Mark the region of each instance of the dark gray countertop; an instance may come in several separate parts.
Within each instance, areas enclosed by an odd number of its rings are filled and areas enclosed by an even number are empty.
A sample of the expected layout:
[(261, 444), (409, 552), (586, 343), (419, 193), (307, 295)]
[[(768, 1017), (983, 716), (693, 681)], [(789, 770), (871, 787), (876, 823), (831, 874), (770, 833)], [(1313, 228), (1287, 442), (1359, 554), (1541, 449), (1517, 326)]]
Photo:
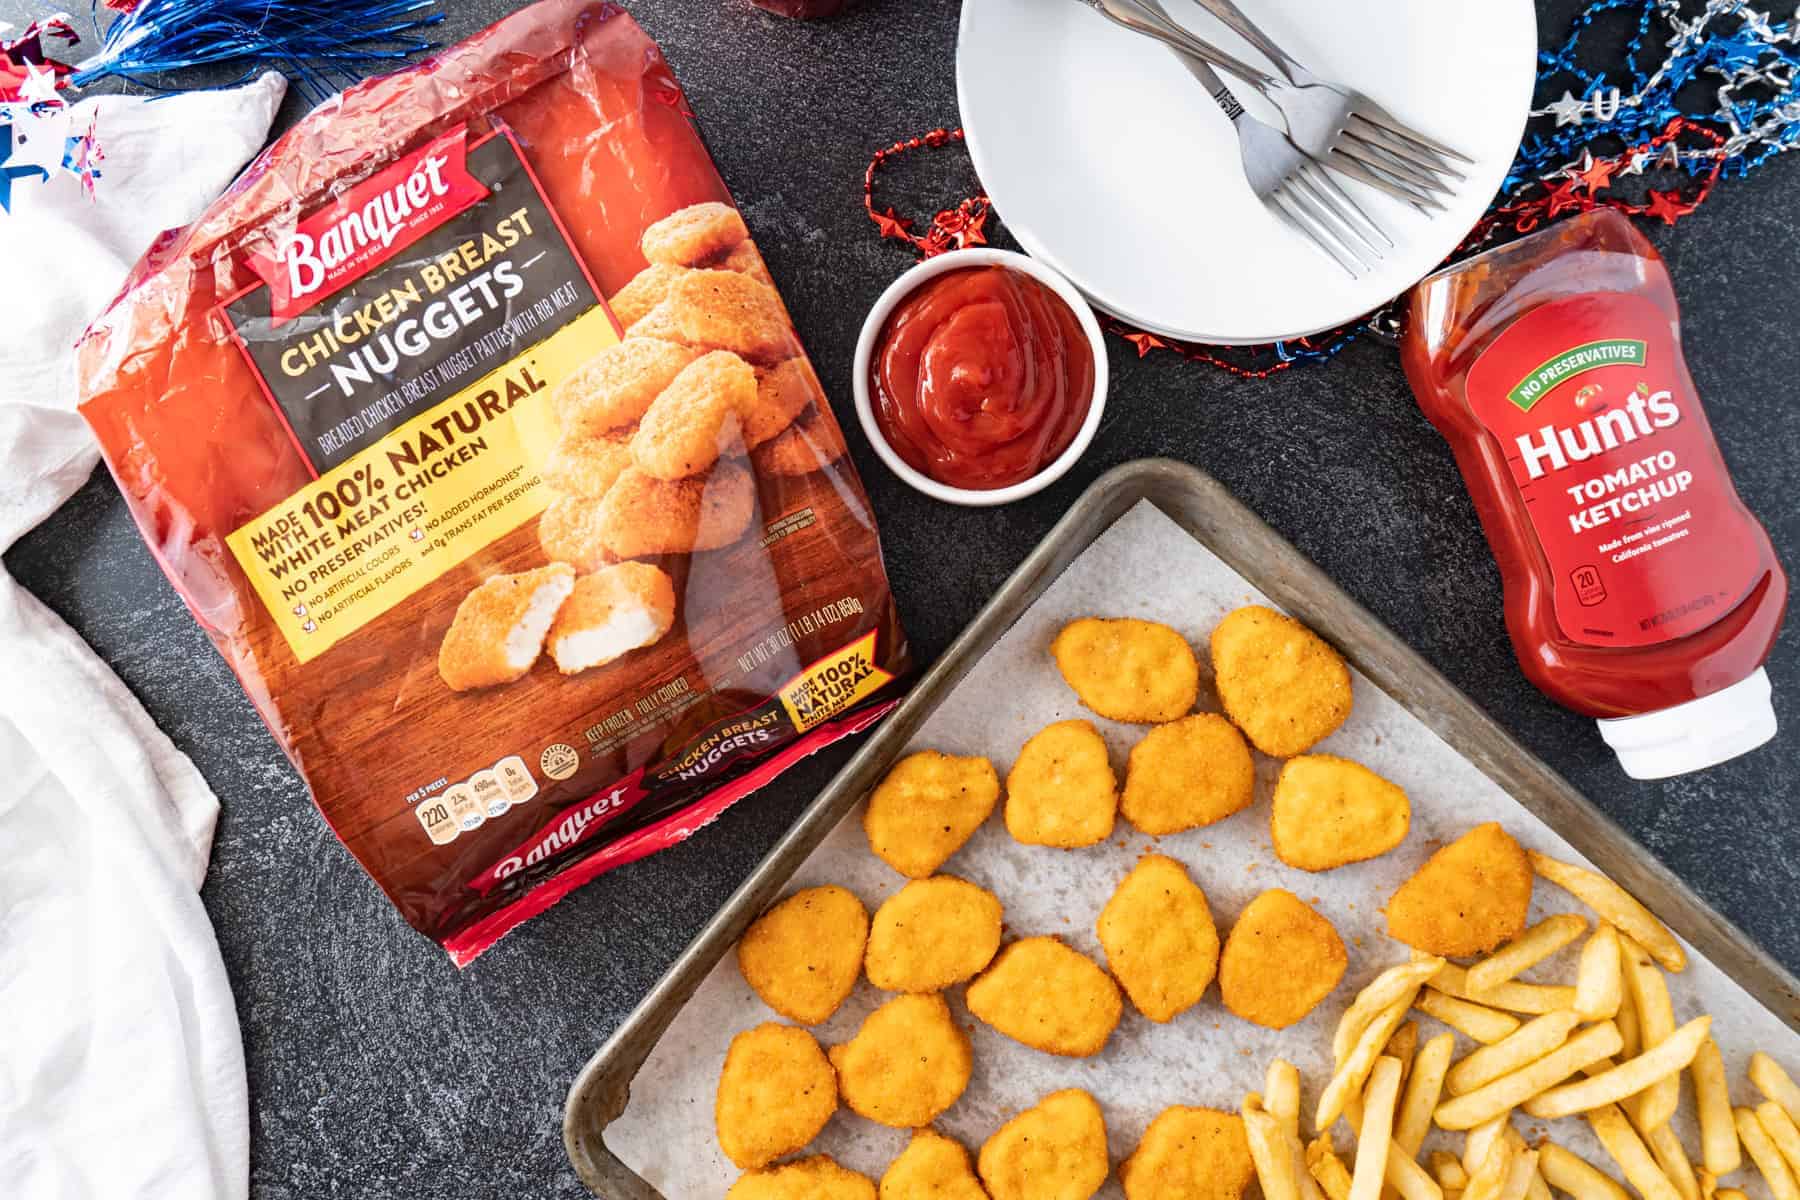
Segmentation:
[[(896, 138), (958, 121), (952, 70), (957, 6), (949, 0), (867, 0), (856, 16), (818, 27), (779, 21), (734, 0), (640, 0), (630, 6), (669, 55), (834, 397), (879, 517), (892, 584), (920, 657), (938, 654), (1083, 488), (1109, 466), (1147, 455), (1172, 455), (1211, 472), (1792, 970), (1800, 970), (1800, 863), (1795, 762), (1800, 746), (1800, 623), (1790, 623), (1770, 666), (1783, 733), (1774, 745), (1726, 766), (1665, 784), (1628, 782), (1588, 722), (1536, 693), (1517, 670), (1501, 623), (1499, 579), (1445, 445), (1417, 410), (1390, 348), (1359, 344), (1332, 365), (1250, 383), (1113, 341), (1111, 405), (1097, 442), (1073, 475), (1034, 500), (993, 512), (944, 508), (911, 492), (878, 464), (848, 415), (848, 368), (862, 313), (910, 259), (903, 245), (879, 241), (860, 210), (860, 185), (870, 151)], [(6, 567), (75, 626), (121, 675), (216, 788), (225, 806), (205, 893), (237, 994), (250, 1073), (253, 1193), (257, 1198), (583, 1196), (559, 1144), (561, 1100), (574, 1073), (849, 753), (842, 747), (803, 765), (683, 846), (598, 880), (517, 932), (465, 973), (405, 925), (319, 820), (297, 779), (141, 544), (106, 472), (6, 557)], [(1799, 160), (1729, 184), (1675, 232), (1655, 231), (1683, 295), (1689, 358), (1744, 499), (1762, 516), (1790, 568), (1800, 556), (1800, 407), (1793, 398), (1800, 357), (1792, 332), (1800, 277)], [(509, 0), (446, 0), (448, 40), (517, 6)], [(972, 180), (955, 151), (914, 176), (950, 199)], [(1558, 37), (1567, 4), (1539, 4)], [(0, 0), (0, 18), (20, 19), (26, 4)]]

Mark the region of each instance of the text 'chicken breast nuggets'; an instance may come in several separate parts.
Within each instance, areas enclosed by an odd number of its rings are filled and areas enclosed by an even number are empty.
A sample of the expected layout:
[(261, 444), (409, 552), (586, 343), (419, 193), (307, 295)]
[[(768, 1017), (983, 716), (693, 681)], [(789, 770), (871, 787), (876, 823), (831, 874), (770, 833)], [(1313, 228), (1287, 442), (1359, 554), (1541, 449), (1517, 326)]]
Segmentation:
[(1100, 1107), (1087, 1092), (1075, 1088), (1050, 1094), (1003, 1125), (983, 1144), (978, 1157), (979, 1174), (993, 1200), (1087, 1200), (1102, 1187), (1109, 1173), (1106, 1129)]
[(757, 1168), (803, 1148), (821, 1131), (837, 1109), (837, 1082), (831, 1065), (810, 1032), (795, 1027), (768, 1023), (735, 1035), (728, 1049), (716, 1096), (715, 1121), (720, 1146), (729, 1159), (743, 1170)]
[(537, 535), (540, 546), (547, 558), (568, 564), (576, 571), (590, 573), (617, 562), (620, 557), (609, 549), (602, 534), (602, 501), (563, 494), (548, 505), (538, 519)]
[(1117, 785), (1104, 740), (1092, 724), (1079, 719), (1051, 724), (1026, 742), (1008, 775), (1004, 817), (1009, 833), (1022, 844), (1077, 848), (1095, 845), (1111, 835), (1118, 805)]
[(1207, 1109), (1176, 1106), (1166, 1109), (1150, 1123), (1133, 1154), (1120, 1165), (1119, 1175), (1127, 1200), (1240, 1200), (1256, 1172), (1243, 1122), (1239, 1115)]
[(671, 282), (666, 299), (628, 330), (631, 337), (651, 337), (703, 350), (728, 350), (755, 364), (768, 366), (796, 356), (799, 349), (780, 301), (773, 289), (753, 277), (728, 270), (689, 270)]
[(986, 758), (949, 756), (935, 751), (920, 751), (898, 761), (872, 793), (862, 819), (872, 853), (901, 874), (916, 879), (928, 878), (950, 858), (991, 814), (1001, 792), (997, 772)]
[(960, 1097), (972, 1073), (972, 1051), (966, 1034), (956, 1025), (941, 994), (897, 996), (869, 1014), (853, 1039), (829, 1050), (830, 1060), (837, 1070), (840, 1093), (845, 1104), (857, 1114), (881, 1124), (905, 1129), (928, 1125)]
[(640, 247), (648, 262), (691, 267), (704, 263), (729, 251), (748, 238), (748, 230), (740, 214), (730, 205), (719, 202), (705, 202), (685, 207), (651, 224), (641, 236)]
[(614, 661), (633, 651), (656, 644), (673, 628), (676, 602), (672, 581), (661, 569), (648, 563), (629, 562), (612, 565), (578, 580), (573, 591), (559, 610), (548, 637), (548, 648), (561, 673), (573, 675)]
[(754, 401), (740, 410), (745, 443), (752, 448), (760, 446), (787, 430), (814, 401), (823, 401), (823, 392), (811, 367), (805, 358), (795, 358), (757, 373), (757, 392)]
[(707, 476), (670, 481), (657, 479), (634, 467), (626, 470), (600, 502), (595, 517), (597, 531), (607, 551), (619, 558), (635, 558), (721, 549), (738, 541), (755, 518), (757, 499), (753, 479), (741, 465), (723, 461)]
[(551, 404), (565, 436), (606, 433), (635, 424), (676, 376), (702, 352), (683, 345), (656, 339), (630, 337), (604, 349), (556, 386), (551, 395)]
[(1165, 625), (1140, 620), (1085, 618), (1066, 625), (1053, 641), (1052, 651), (1062, 676), (1086, 707), (1105, 718), (1130, 723), (1156, 723), (1174, 720), (1191, 711), (1198, 697), (1199, 667), (1191, 647), (1177, 631)]
[(629, 427), (609, 434), (564, 436), (547, 456), (539, 474), (557, 492), (582, 499), (599, 500), (632, 463), (629, 434), (635, 430)]
[(829, 1019), (852, 991), (859, 975), (870, 922), (861, 900), (844, 888), (830, 885), (800, 890), (773, 906), (748, 928), (738, 944), (738, 964), (747, 983), (768, 1006), (789, 1019), (809, 1026)]
[(748, 1173), (735, 1182), (726, 1194), (726, 1200), (876, 1200), (875, 1186), (867, 1177), (841, 1166), (828, 1156), (820, 1155), (811, 1157), (770, 1169)]
[(741, 358), (728, 352), (712, 352), (701, 357), (683, 369), (645, 413), (630, 445), (635, 465), (645, 473), (661, 480), (679, 480), (701, 475), (725, 455), (741, 457), (745, 451), (738, 412), (756, 403), (757, 384), (754, 372)]
[(881, 905), (873, 918), (866, 953), (866, 969), (871, 985), (889, 992), (936, 992), (973, 977), (988, 965), (999, 948), (1004, 913), (1000, 901), (988, 890), (953, 876), (943, 875), (910, 882)]
[(968, 1152), (960, 1143), (929, 1128), (915, 1130), (909, 1145), (890, 1165), (879, 1182), (879, 1200), (989, 1200), (973, 1171)]
[(824, 415), (824, 399), (819, 398), (798, 417), (792, 425), (751, 452), (751, 461), (758, 474), (764, 476), (791, 477), (812, 474), (841, 459), (848, 452), (842, 433), (835, 421)]
[(1217, 714), (1195, 714), (1151, 729), (1131, 750), (1120, 811), (1139, 831), (1158, 837), (1213, 824), (1252, 806), (1255, 789), (1255, 766), (1248, 746), (1236, 727)]
[(1096, 931), (1111, 969), (1136, 1007), (1145, 1017), (1162, 1024), (1200, 1001), (1216, 974), (1221, 945), (1206, 897), (1179, 862), (1163, 855), (1146, 855), (1123, 880), (1098, 917)]
[(989, 968), (966, 988), (965, 1001), (971, 1013), (1002, 1034), (1029, 1047), (1064, 1057), (1086, 1057), (1102, 1050), (1121, 1017), (1123, 1004), (1119, 989), (1110, 976), (1087, 957), (1051, 936), (1025, 938), (1004, 948)]
[(1273, 1029), (1284, 1029), (1302, 1020), (1337, 987), (1347, 968), (1347, 951), (1331, 923), (1290, 892), (1272, 889), (1259, 896), (1240, 914), (1223, 947), (1219, 973), (1222, 1000), (1230, 1011), (1247, 1021)]
[(666, 298), (673, 283), (687, 268), (664, 263), (652, 263), (607, 300), (608, 304), (621, 326), (628, 328), (638, 322)]
[(561, 561), (540, 569), (490, 578), (463, 598), (441, 644), (438, 662), (440, 676), (450, 689), (458, 692), (515, 682), (528, 674), (543, 649), (545, 638), (558, 611), (575, 586), (575, 570)]
[(1433, 855), (1422, 868), (1397, 891), (1386, 907), (1389, 936), (1414, 948), (1439, 957), (1463, 957), (1487, 953), (1524, 932), (1529, 914), (1533, 877), (1527, 854), (1496, 822), (1477, 827)]
[(1278, 857), (1288, 865), (1315, 873), (1378, 857), (1400, 845), (1410, 830), (1410, 805), (1404, 790), (1358, 763), (1325, 754), (1293, 758), (1284, 765), (1274, 793), (1271, 817), (1273, 845)]
[(1263, 606), (1249, 606), (1228, 614), (1215, 629), (1210, 643), (1218, 692), (1226, 714), (1244, 731), (1255, 748), (1272, 757), (1284, 758), (1303, 753), (1340, 727), (1352, 709), (1351, 673), (1339, 653), (1299, 622)]

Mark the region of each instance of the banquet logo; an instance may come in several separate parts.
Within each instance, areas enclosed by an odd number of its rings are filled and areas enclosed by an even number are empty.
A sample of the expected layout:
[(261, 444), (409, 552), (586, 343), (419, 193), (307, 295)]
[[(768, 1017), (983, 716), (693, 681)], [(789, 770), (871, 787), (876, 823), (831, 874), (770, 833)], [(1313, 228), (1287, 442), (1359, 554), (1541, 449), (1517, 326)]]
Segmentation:
[(467, 171), (467, 127), (459, 126), (352, 189), (336, 201), (306, 216), (277, 245), (273, 253), (253, 252), (247, 256), (249, 265), (269, 287), (273, 322), (279, 324), (294, 317), (487, 196), (489, 190)]

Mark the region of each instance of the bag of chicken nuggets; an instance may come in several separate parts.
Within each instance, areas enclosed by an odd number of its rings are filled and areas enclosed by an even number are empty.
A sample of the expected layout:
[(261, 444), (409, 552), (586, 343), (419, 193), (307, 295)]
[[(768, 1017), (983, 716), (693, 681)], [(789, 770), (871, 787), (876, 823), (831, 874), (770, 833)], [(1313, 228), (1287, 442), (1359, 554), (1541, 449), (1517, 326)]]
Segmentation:
[(193, 226), (160, 239), (79, 347), (83, 411), (154, 555), (240, 679), (336, 833), (406, 917), (463, 963), (588, 878), (682, 839), (804, 755), (871, 723), (890, 703), (907, 660), (867, 503), (827, 400), (762, 259), (699, 137), (681, 91), (656, 46), (616, 4), (544, 0), (413, 69), (352, 88), (305, 117)]

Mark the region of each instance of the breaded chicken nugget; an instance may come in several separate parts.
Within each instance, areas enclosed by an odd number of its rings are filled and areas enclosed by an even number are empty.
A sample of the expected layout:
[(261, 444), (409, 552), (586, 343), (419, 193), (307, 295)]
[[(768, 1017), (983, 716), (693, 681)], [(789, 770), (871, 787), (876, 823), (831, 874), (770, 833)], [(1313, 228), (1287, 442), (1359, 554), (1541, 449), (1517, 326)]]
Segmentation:
[(1263, 606), (1248, 606), (1228, 614), (1212, 633), (1211, 650), (1218, 692), (1226, 714), (1244, 731), (1255, 748), (1272, 757), (1284, 758), (1303, 753), (1340, 727), (1352, 708), (1350, 671), (1339, 653), (1299, 622)]
[(771, 287), (749, 276), (726, 270), (703, 269), (690, 271), (671, 281), (667, 297), (627, 331), (631, 337), (651, 337), (705, 350), (729, 350), (757, 365), (771, 365), (795, 356), (800, 351), (779, 298)]
[(1004, 948), (986, 971), (967, 987), (964, 1000), (972, 1014), (1001, 1033), (1031, 1048), (1066, 1057), (1085, 1057), (1101, 1051), (1119, 1021), (1123, 1006), (1119, 989), (1110, 976), (1087, 957), (1051, 936), (1024, 938)]
[(565, 436), (605, 433), (635, 424), (679, 373), (702, 352), (671, 341), (629, 337), (604, 349), (552, 389), (551, 404)]
[(879, 1200), (989, 1200), (973, 1171), (968, 1152), (960, 1143), (929, 1128), (915, 1129), (909, 1145), (889, 1166), (879, 1182)]
[(671, 481), (655, 479), (635, 467), (626, 470), (598, 504), (596, 531), (605, 548), (618, 558), (634, 558), (720, 549), (737, 541), (751, 525), (756, 513), (756, 493), (751, 475), (736, 463), (721, 462), (706, 476)]
[(640, 247), (648, 262), (684, 266), (694, 266), (724, 254), (748, 238), (748, 230), (739, 212), (730, 205), (719, 202), (704, 202), (683, 208), (651, 224), (641, 236)]
[(1106, 1129), (1100, 1107), (1085, 1090), (1070, 1089), (1050, 1094), (1003, 1125), (983, 1144), (978, 1157), (979, 1174), (993, 1200), (1087, 1200), (1101, 1189), (1109, 1173)]
[(577, 435), (561, 438), (546, 458), (540, 473), (545, 482), (558, 492), (583, 499), (599, 500), (631, 464), (630, 437), (636, 427), (626, 429), (598, 435)]
[(1404, 790), (1358, 763), (1326, 754), (1293, 758), (1284, 765), (1274, 792), (1270, 827), (1277, 856), (1290, 867), (1317, 872), (1379, 857), (1401, 844), (1410, 829), (1410, 805)]
[(930, 1124), (962, 1095), (972, 1072), (972, 1051), (966, 1034), (956, 1024), (942, 995), (902, 995), (887, 1002), (868, 1016), (853, 1039), (829, 1050), (843, 1101), (854, 1112), (877, 1123), (899, 1128), (913, 1128)]
[(1004, 819), (1009, 832), (1020, 843), (1067, 848), (1093, 846), (1111, 835), (1118, 804), (1117, 785), (1104, 740), (1092, 724), (1081, 719), (1054, 723), (1027, 740), (1008, 775)]
[(557, 613), (575, 586), (575, 570), (564, 562), (556, 562), (536, 570), (490, 578), (463, 598), (441, 644), (438, 661), (440, 676), (452, 691), (464, 691), (513, 682), (527, 675), (541, 653), (546, 636)]
[(709, 265), (747, 275), (773, 287), (773, 279), (759, 251), (752, 241), (746, 240)]
[(1138, 830), (1156, 837), (1213, 824), (1251, 806), (1254, 798), (1255, 766), (1244, 737), (1228, 720), (1215, 714), (1195, 714), (1152, 729), (1132, 748), (1120, 811)]
[(1150, 1123), (1133, 1154), (1120, 1165), (1119, 1176), (1127, 1200), (1240, 1200), (1254, 1176), (1254, 1164), (1242, 1119), (1238, 1115), (1208, 1109), (1176, 1106), (1164, 1110)]
[(1437, 851), (1422, 868), (1397, 891), (1386, 907), (1389, 936), (1410, 946), (1438, 957), (1464, 957), (1487, 953), (1525, 931), (1534, 879), (1526, 853), (1496, 822), (1478, 826), (1452, 844)]
[(816, 1025), (830, 1018), (852, 991), (859, 976), (869, 928), (869, 919), (860, 898), (840, 886), (819, 886), (798, 891), (772, 907), (751, 925), (739, 942), (737, 953), (740, 972), (758, 996), (776, 1012), (803, 1025)]
[(862, 819), (872, 853), (901, 874), (916, 879), (928, 878), (967, 841), (992, 812), (1000, 793), (998, 774), (986, 758), (949, 756), (935, 751), (922, 751), (910, 755), (895, 764), (871, 794)]
[(740, 357), (728, 352), (710, 352), (683, 369), (645, 413), (630, 446), (635, 465), (646, 474), (664, 480), (686, 479), (708, 471), (724, 455), (740, 456), (745, 453), (739, 413), (756, 405), (757, 383), (754, 371)]
[(591, 573), (616, 562), (621, 556), (613, 553), (606, 544), (602, 532), (602, 500), (566, 495), (554, 499), (539, 517), (537, 533), (540, 546), (548, 558), (566, 563), (579, 572)]
[(728, 1049), (716, 1094), (715, 1123), (721, 1149), (741, 1169), (755, 1169), (804, 1147), (820, 1132), (836, 1111), (838, 1102), (835, 1072), (814, 1038), (805, 1030), (775, 1023), (766, 1023), (735, 1035)]
[(1085, 618), (1066, 625), (1053, 641), (1052, 651), (1061, 674), (1087, 708), (1108, 719), (1131, 723), (1169, 722), (1190, 712), (1197, 698), (1199, 681), (1198, 664), (1192, 649), (1177, 631), (1165, 625), (1141, 620)]
[(754, 1171), (741, 1176), (726, 1193), (726, 1200), (876, 1200), (875, 1186), (867, 1177), (839, 1165), (830, 1156), (818, 1155), (766, 1170)]
[(672, 282), (688, 268), (662, 263), (653, 263), (631, 280), (608, 300), (608, 304), (621, 326), (628, 328), (635, 324), (666, 298)]
[(1332, 924), (1291, 893), (1280, 889), (1265, 892), (1244, 909), (1227, 938), (1221, 957), (1219, 976), (1222, 1000), (1227, 1008), (1242, 1019), (1273, 1029), (1284, 1029), (1302, 1020), (1339, 984), (1347, 967), (1347, 952)]
[(656, 644), (673, 627), (676, 603), (672, 581), (659, 567), (642, 562), (625, 562), (606, 567), (577, 581), (571, 595), (559, 610), (548, 637), (549, 650), (561, 673), (571, 675), (614, 661), (631, 651)]
[(847, 447), (836, 421), (825, 414), (823, 399), (816, 399), (813, 405), (805, 409), (790, 427), (752, 451), (751, 462), (758, 475), (785, 477), (804, 476), (821, 470), (845, 456)]
[(1139, 1012), (1154, 1022), (1165, 1023), (1200, 1001), (1219, 968), (1220, 940), (1205, 896), (1179, 861), (1154, 853), (1143, 857), (1117, 888), (1097, 919), (1096, 932), (1112, 971)]
[(864, 961), (870, 984), (887, 991), (920, 993), (938, 991), (973, 977), (988, 965), (999, 948), (1003, 919), (1002, 903), (988, 890), (954, 876), (942, 875), (910, 882), (881, 905), (873, 918)]
[(783, 363), (757, 372), (757, 393), (754, 401), (739, 409), (745, 443), (753, 449), (771, 440), (790, 427), (811, 402), (823, 399), (823, 392), (809, 363), (804, 357), (790, 359)]

